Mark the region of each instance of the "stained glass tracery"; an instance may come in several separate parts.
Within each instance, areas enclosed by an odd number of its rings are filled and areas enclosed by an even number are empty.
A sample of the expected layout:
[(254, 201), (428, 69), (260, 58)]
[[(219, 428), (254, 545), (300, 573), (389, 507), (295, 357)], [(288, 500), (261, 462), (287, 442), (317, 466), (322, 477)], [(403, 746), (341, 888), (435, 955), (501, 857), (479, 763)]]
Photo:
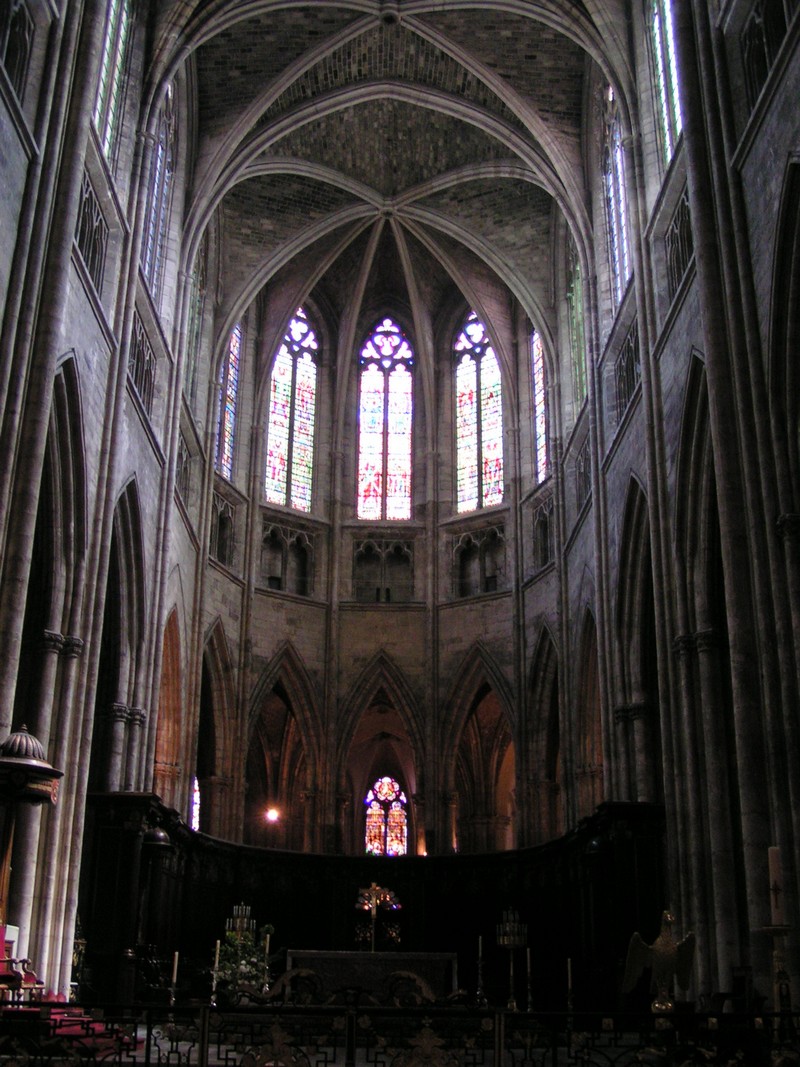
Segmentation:
[(471, 310), (453, 347), (457, 358), (455, 374), (456, 388), (457, 510), (461, 512), (502, 503), (504, 489), (502, 399), (500, 368), (485, 326)]
[(311, 510), (317, 371), (316, 358), (319, 346), (316, 334), (303, 308), (298, 308), (292, 318), (274, 362), (271, 374), (266, 455), (265, 494), (268, 502), (288, 506), (306, 512)]
[(366, 810), (365, 827), (365, 852), (377, 855), (394, 856), (405, 855), (407, 851), (407, 831), (406, 796), (395, 779), (385, 776), (376, 780), (366, 796), (364, 802)]
[(408, 519), (411, 515), (411, 476), (413, 405), (413, 352), (400, 327), (390, 318), (384, 318), (371, 333), (360, 353), (358, 478), (357, 485), (357, 514), (360, 519)]

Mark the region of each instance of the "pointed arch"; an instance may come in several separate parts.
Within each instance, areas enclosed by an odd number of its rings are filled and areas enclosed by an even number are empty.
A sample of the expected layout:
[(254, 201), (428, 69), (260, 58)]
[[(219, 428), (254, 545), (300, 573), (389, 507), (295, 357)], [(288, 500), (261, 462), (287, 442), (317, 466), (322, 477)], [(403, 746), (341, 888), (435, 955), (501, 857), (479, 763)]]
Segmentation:
[(800, 156), (794, 155), (788, 165), (784, 180), (779, 216), (773, 277), (770, 335), (770, 400), (778, 439), (788, 471), (791, 500), (784, 502), (784, 512), (800, 511), (800, 368), (797, 353), (800, 346)]
[(530, 741), (531, 746), (530, 759), (533, 778), (530, 819), (533, 835), (532, 843), (537, 844), (560, 836), (564, 830), (563, 806), (561, 800), (563, 785), (559, 697), (558, 654), (554, 640), (548, 627), (542, 626), (531, 665), (529, 681)]
[(96, 725), (93, 734), (90, 780), (91, 788), (112, 791), (133, 788), (138, 778), (138, 747), (130, 744), (132, 730), (140, 737), (143, 714), (140, 707), (144, 661), (146, 587), (145, 582), (145, 554), (138, 486), (135, 478), (131, 478), (121, 492), (114, 511), (106, 588), (95, 706)]
[(649, 521), (645, 492), (635, 475), (631, 474), (622, 526), (616, 618), (617, 646), (619, 652), (620, 704), (616, 710), (618, 729), (622, 735), (620, 759), (625, 784), (630, 798), (642, 801), (655, 801), (663, 798), (661, 755), (658, 666), (656, 647), (656, 628)]
[[(199, 791), (199, 826), (203, 832), (220, 835), (230, 829), (226, 824), (230, 799), (230, 765), (233, 757), (229, 724), (236, 721), (236, 695), (234, 681), (234, 667), (222, 620), (217, 618), (207, 632), (202, 659), (199, 715), (195, 761), (195, 770)], [(184, 789), (182, 793), (188, 797), (188, 792)]]
[(451, 794), (451, 822), (445, 833), (456, 850), (467, 852), (497, 851), (514, 846), (516, 836), (515, 813), (516, 754), (510, 710), (512, 702), (503, 676), (493, 658), (481, 643), (476, 643), (467, 656), (457, 680), (445, 717), (442, 751), (448, 754), (443, 777)]
[(577, 660), (575, 760), (577, 812), (579, 818), (591, 815), (603, 798), (603, 738), (596, 624), (591, 609), (586, 605), (581, 626)]
[[(321, 847), (317, 839), (314, 800), (319, 785), (320, 755), (324, 741), (314, 688), (305, 665), (294, 646), (287, 640), (266, 666), (253, 691), (248, 712), (244, 838), (248, 842), (301, 850)], [(268, 807), (276, 807), (281, 817), (274, 823), (267, 823), (263, 817)]]
[[(410, 684), (403, 673), (385, 651), (379, 651), (362, 670), (344, 702), (336, 780), (339, 793), (350, 801), (350, 812), (343, 808), (340, 830), (345, 850), (357, 853), (365, 849), (365, 797), (376, 780), (388, 776), (397, 781), (409, 800), (424, 792), (422, 753), (424, 749), (424, 738), (417, 702)], [(408, 851), (421, 853), (425, 851), (425, 828), (421, 819), (417, 822), (413, 805), (408, 806)]]
[(182, 717), (183, 695), (181, 644), (177, 608), (172, 608), (163, 631), (161, 674), (155, 754), (154, 777), (154, 790), (169, 807), (177, 807), (177, 802), (175, 786), (177, 777), (180, 772), (182, 745)]

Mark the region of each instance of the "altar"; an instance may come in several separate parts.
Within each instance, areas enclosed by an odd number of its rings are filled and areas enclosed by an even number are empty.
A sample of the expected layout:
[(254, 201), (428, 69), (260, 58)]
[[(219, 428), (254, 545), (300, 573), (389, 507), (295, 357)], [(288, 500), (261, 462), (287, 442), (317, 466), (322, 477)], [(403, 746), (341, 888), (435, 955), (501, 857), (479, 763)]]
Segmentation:
[(286, 997), (296, 1002), (319, 1003), (356, 1001), (362, 1003), (411, 1005), (445, 1001), (458, 991), (457, 954), (436, 952), (289, 950), (287, 952)]

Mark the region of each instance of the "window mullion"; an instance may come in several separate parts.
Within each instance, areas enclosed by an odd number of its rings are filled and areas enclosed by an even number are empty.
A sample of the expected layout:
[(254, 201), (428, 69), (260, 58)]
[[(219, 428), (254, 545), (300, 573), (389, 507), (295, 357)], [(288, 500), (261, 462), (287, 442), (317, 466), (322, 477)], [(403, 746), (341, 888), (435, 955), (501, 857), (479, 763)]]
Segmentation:
[[(383, 406), (382, 449), (382, 483), (381, 516), (382, 520), (386, 520), (387, 510), (389, 435), (390, 375), (392, 368), (383, 368), (384, 385)], [(384, 833), (387, 833), (388, 821), (384, 812)]]
[(290, 401), (287, 446), (287, 478), (285, 502), (287, 506), (291, 506), (293, 485), (293, 460), (295, 424), (296, 381), (298, 358), (295, 354), (292, 359), (292, 371), (290, 393)]

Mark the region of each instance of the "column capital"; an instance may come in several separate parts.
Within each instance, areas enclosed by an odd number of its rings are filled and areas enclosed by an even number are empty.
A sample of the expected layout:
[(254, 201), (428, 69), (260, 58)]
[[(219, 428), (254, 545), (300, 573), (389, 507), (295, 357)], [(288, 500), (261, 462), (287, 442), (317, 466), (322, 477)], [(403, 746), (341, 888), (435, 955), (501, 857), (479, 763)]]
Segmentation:
[(63, 642), (63, 647), (62, 651), (64, 656), (76, 658), (82, 655), (84, 648), (84, 641), (79, 637), (72, 635), (65, 635)]
[(720, 641), (720, 636), (718, 630), (711, 628), (705, 630), (699, 631), (694, 635), (698, 652), (706, 652), (715, 650), (719, 647)]
[(139, 727), (139, 728), (143, 727), (147, 719), (147, 712), (142, 708), (130, 708), (128, 714), (128, 720), (131, 726)]
[(695, 635), (686, 633), (678, 635), (673, 639), (672, 648), (676, 655), (680, 657), (687, 657), (693, 653), (696, 649), (696, 644)]
[(124, 723), (128, 721), (129, 717), (129, 710), (126, 704), (116, 702), (107, 706), (102, 712), (103, 717), (112, 722), (120, 722)]
[(65, 644), (65, 639), (61, 633), (45, 629), (42, 635), (42, 646), (43, 651), (60, 653), (63, 649)]

